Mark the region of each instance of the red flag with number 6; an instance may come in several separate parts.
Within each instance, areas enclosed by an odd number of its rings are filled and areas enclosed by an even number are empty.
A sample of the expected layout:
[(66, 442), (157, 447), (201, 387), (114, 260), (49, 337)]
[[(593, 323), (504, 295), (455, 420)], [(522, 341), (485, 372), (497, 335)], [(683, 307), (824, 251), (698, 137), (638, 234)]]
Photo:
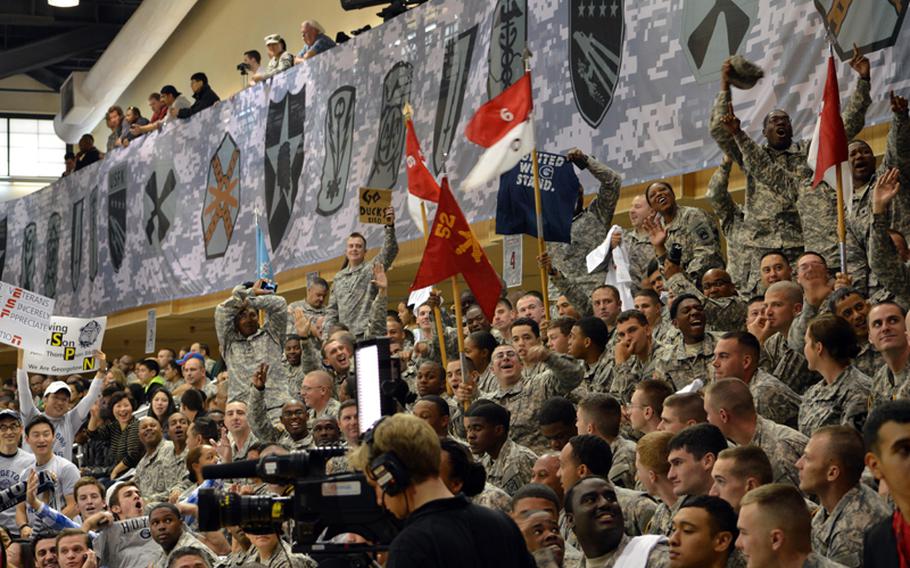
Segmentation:
[(436, 215), (427, 242), (422, 260), (410, 290), (412, 291), (433, 285), (450, 277), (461, 273), (474, 295), (479, 305), (488, 319), (492, 320), (496, 305), (501, 293), (501, 281), (471, 229), (449, 188), (448, 180), (444, 178), (440, 188), (439, 199)]

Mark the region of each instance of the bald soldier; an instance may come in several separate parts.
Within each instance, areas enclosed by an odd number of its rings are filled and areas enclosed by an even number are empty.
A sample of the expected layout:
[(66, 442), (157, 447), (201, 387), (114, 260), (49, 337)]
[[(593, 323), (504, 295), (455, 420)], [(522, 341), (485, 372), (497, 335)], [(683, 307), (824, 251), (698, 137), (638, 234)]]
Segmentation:
[(306, 374), (301, 385), (301, 398), (307, 407), (308, 421), (308, 428), (312, 430), (316, 419), (329, 416), (333, 418), (337, 416), (340, 404), (333, 396), (333, 378), (325, 371), (317, 370)]

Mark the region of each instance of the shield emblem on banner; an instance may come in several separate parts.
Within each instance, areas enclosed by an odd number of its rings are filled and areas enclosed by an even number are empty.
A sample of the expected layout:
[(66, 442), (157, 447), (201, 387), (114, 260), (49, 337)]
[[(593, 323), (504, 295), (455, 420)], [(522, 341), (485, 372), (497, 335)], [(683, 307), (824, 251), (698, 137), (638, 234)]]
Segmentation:
[(494, 10), (493, 23), (491, 33), (488, 60), (488, 98), (493, 99), (522, 76), (524, 72), (524, 63), (522, 56), (527, 44), (527, 0), (499, 0)]
[(93, 282), (97, 275), (99, 266), (98, 259), (98, 229), (97, 225), (98, 203), (98, 188), (94, 187), (91, 192), (89, 199), (89, 277)]
[(392, 188), (397, 181), (405, 140), (405, 126), (402, 117), (402, 107), (409, 100), (412, 76), (412, 66), (405, 62), (397, 62), (386, 75), (383, 83), (382, 102), (379, 129), (372, 166), (367, 186), (374, 188)]
[(853, 44), (856, 43), (862, 53), (868, 53), (894, 45), (900, 31), (907, 9), (907, 3), (894, 0), (885, 1), (863, 2), (856, 0), (814, 0), (815, 7), (822, 17), (830, 36), (834, 38), (834, 47), (841, 61), (853, 57)]
[(161, 163), (156, 165), (145, 187), (144, 195), (145, 227), (145, 233), (149, 244), (159, 250), (171, 227), (175, 218), (177, 202), (176, 187), (176, 180), (172, 165), (168, 163)]
[(624, 9), (622, 0), (569, 0), (569, 55), (572, 85), (577, 109), (584, 120), (594, 129), (599, 126), (611, 104), (621, 68), (624, 37)]
[(70, 265), (71, 283), (73, 291), (77, 291), (81, 275), (81, 269), (83, 241), (83, 219), (84, 199), (80, 199), (74, 203), (72, 208), (71, 229), (71, 252)]
[(477, 30), (476, 25), (457, 36), (450, 38), (446, 42), (434, 132), (433, 164), (436, 174), (441, 173), (445, 168), (446, 157), (457, 132), (458, 123), (460, 119)]
[(297, 93), (288, 93), (279, 101), (270, 101), (265, 136), (265, 190), (266, 208), (270, 242), (273, 251), (278, 248), (289, 226), (299, 188), (299, 183), (304, 161), (304, 132), (306, 96), (305, 87)]
[(111, 259), (114, 271), (118, 272), (122, 265), (124, 257), (126, 241), (127, 188), (127, 171), (125, 165), (117, 165), (108, 174), (108, 242)]
[(354, 114), (356, 98), (356, 89), (352, 86), (343, 86), (336, 90), (329, 98), (326, 111), (325, 144), (326, 153), (323, 165), (320, 190), (317, 199), (317, 213), (324, 216), (332, 215), (341, 208), (344, 202), (351, 161), (354, 127)]
[(714, 82), (719, 79), (721, 66), (727, 58), (740, 52), (746, 37), (758, 15), (758, 0), (685, 0), (683, 11), (682, 35), (687, 59), (691, 70), (698, 83)]
[(232, 137), (226, 133), (211, 160), (207, 180), (207, 186), (201, 218), (205, 249), (207, 259), (213, 259), (224, 255), (230, 243), (240, 206), (241, 176), (240, 151)]
[(22, 245), (21, 260), (20, 287), (32, 291), (36, 291), (34, 285), (34, 275), (36, 266), (37, 228), (36, 223), (32, 222), (26, 225), (24, 232)]
[(50, 216), (47, 232), (46, 241), (46, 262), (44, 278), (44, 295), (51, 298), (55, 298), (58, 275), (59, 253), (60, 237), (62, 230), (62, 217), (59, 213), (55, 212)]

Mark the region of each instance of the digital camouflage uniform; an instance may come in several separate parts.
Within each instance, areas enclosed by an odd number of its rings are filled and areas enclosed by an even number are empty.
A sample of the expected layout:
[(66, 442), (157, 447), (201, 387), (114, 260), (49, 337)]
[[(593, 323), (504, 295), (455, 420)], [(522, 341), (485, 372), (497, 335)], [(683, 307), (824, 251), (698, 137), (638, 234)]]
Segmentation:
[(696, 379), (701, 379), (706, 385), (714, 376), (714, 369), (712, 363), (718, 335), (707, 331), (698, 351), (692, 354), (688, 353), (681, 334), (676, 339), (675, 343), (662, 346), (654, 352), (656, 376), (668, 381), (677, 391), (691, 384)]
[(707, 331), (722, 332), (738, 331), (745, 328), (748, 305), (746, 300), (736, 295), (724, 298), (710, 298), (704, 295), (681, 271), (666, 280), (667, 289), (676, 297), (685, 294), (691, 294), (697, 297), (704, 307), (706, 319), (706, 327)]
[(362, 338), (366, 335), (371, 309), (378, 290), (371, 283), (373, 277), (372, 266), (376, 263), (381, 263), (387, 272), (398, 254), (398, 247), (394, 226), (385, 226), (384, 231), (384, 241), (380, 251), (372, 261), (365, 261), (356, 267), (348, 265), (335, 274), (332, 284), (330, 300), (325, 313), (326, 320), (323, 332), (323, 341), (327, 340), (331, 328), (337, 323), (344, 323), (355, 337)]
[(809, 437), (798, 431), (757, 415), (756, 428), (750, 443), (762, 449), (771, 463), (775, 483), (789, 483), (799, 488), (799, 475), (795, 464), (802, 455)]
[(679, 331), (672, 323), (668, 321), (668, 314), (665, 308), (662, 314), (662, 318), (658, 325), (652, 328), (652, 337), (654, 341), (655, 347), (672, 343), (676, 340), (676, 337), (680, 335)]
[[(743, 207), (744, 219), (744, 239), (756, 249), (753, 255), (758, 257), (770, 250), (785, 250), (790, 260), (793, 253), (803, 248), (804, 244), (815, 241), (812, 237), (804, 238), (804, 228), (797, 203), (799, 196), (798, 183), (791, 178), (784, 178), (774, 175), (770, 176), (755, 162), (756, 154), (746, 158), (742, 149), (743, 137), (756, 146), (744, 133), (735, 138), (726, 130), (721, 121), (732, 104), (730, 90), (721, 90), (717, 96), (710, 115), (709, 132), (722, 150), (740, 165), (746, 175), (745, 203)], [(855, 90), (844, 109), (842, 116), (848, 140), (852, 138), (864, 127), (865, 114), (871, 101), (869, 81), (859, 79)], [(795, 141), (786, 150), (775, 150), (766, 144), (760, 147), (767, 160), (778, 166), (778, 170), (786, 172), (796, 172), (805, 167), (809, 146), (809, 141)], [(835, 222), (823, 222), (816, 213), (811, 224), (831, 235)]]
[(846, 568), (844, 565), (824, 557), (815, 552), (812, 552), (803, 564), (802, 568)]
[(516, 491), (526, 484), (531, 480), (533, 466), (537, 460), (537, 455), (533, 451), (526, 447), (507, 439), (500, 449), (498, 457), (494, 459), (488, 454), (483, 454), (478, 461), (485, 467), (488, 482), (500, 488), (510, 495), (514, 495)]
[[(623, 535), (622, 539), (614, 551), (602, 557), (592, 559), (582, 558), (579, 566), (582, 568), (623, 568), (626, 564), (618, 564), (617, 562), (622, 554), (623, 550), (627, 547), (632, 539), (627, 535)], [(649, 568), (669, 568), (670, 564), (669, 549), (665, 540), (656, 544), (650, 551), (645, 565)]]
[[(482, 398), (491, 400), (506, 408), (511, 413), (509, 436), (511, 440), (536, 452), (541, 453), (548, 451), (548, 442), (539, 432), (536, 417), (537, 413), (545, 401), (554, 396), (566, 396), (580, 384), (583, 376), (580, 363), (569, 356), (551, 352), (540, 373), (524, 376), (515, 384), (503, 389), (498, 385), (495, 391), (482, 394)], [(456, 420), (462, 420), (462, 413), (460, 408)]]
[[(288, 400), (298, 400), (302, 401), (301, 394), (301, 388), (303, 380), (307, 372), (302, 363), (295, 366), (290, 364), (283, 355), (280, 364), (282, 366), (287, 381), (288, 391), (287, 390)], [(305, 348), (301, 344), (301, 349)]]
[(596, 393), (604, 393), (609, 391), (615, 376), (613, 372), (613, 358), (606, 349), (594, 364), (590, 365), (586, 362), (582, 361), (584, 369), (584, 379), (582, 384), (589, 392)]
[(804, 395), (799, 417), (799, 430), (809, 436), (821, 426), (843, 424), (852, 426), (861, 432), (868, 412), (868, 402), (871, 389), (871, 379), (850, 364), (830, 385), (823, 379), (808, 389)]
[(633, 290), (638, 290), (641, 286), (642, 279), (648, 276), (647, 268), (651, 261), (656, 258), (648, 233), (630, 229), (624, 231), (622, 235), (622, 242), (627, 252), (630, 276), (632, 280), (632, 286)]
[(488, 508), (501, 511), (507, 514), (511, 512), (511, 495), (493, 484), (486, 482), (483, 491), (477, 495), (471, 498), (472, 502), (478, 505), (484, 506)]
[(734, 201), (728, 190), (730, 172), (732, 165), (721, 164), (715, 171), (709, 181), (706, 196), (719, 220), (721, 230), (727, 244), (727, 258), (726, 269), (737, 289), (751, 296), (759, 286), (760, 275), (759, 271), (760, 257), (755, 255), (755, 251), (748, 243), (744, 235), (742, 208)]
[[(571, 243), (548, 243), (548, 250), (554, 267), (566, 277), (580, 284), (581, 294), (585, 297), (589, 297), (594, 288), (604, 283), (605, 274), (602, 269), (588, 275), (585, 259), (588, 253), (603, 242), (613, 222), (613, 218), (619, 196), (622, 179), (618, 173), (589, 155), (588, 160), (588, 170), (600, 183), (598, 194), (581, 213), (573, 219), (571, 227)], [(569, 297), (580, 314), (583, 308)]]
[(821, 380), (821, 376), (810, 370), (802, 350), (793, 349), (788, 343), (786, 334), (776, 333), (768, 338), (762, 346), (762, 353), (760, 359), (760, 366), (772, 375), (776, 377), (798, 394), (803, 394), (813, 384)]
[(756, 410), (758, 414), (772, 421), (794, 428), (798, 426), (798, 416), (802, 398), (781, 381), (759, 367), (753, 376), (748, 385), (754, 401)]
[(872, 383), (870, 391), (869, 408), (870, 412), (876, 407), (884, 402), (901, 398), (908, 398), (908, 378), (910, 378), (910, 364), (906, 365), (903, 369), (896, 373), (891, 370), (887, 364), (883, 364), (875, 374), (872, 379)]
[(670, 223), (665, 225), (667, 236), (665, 247), (668, 251), (675, 244), (681, 245), (682, 249), (681, 267), (691, 280), (700, 281), (704, 273), (712, 268), (724, 268), (724, 263), (720, 250), (719, 230), (717, 224), (717, 219), (710, 213), (698, 208), (677, 205), (676, 215)]
[(288, 335), (297, 335), (294, 314), (296, 308), (301, 308), (306, 316), (310, 319), (314, 326), (317, 319), (326, 315), (326, 310), (325, 306), (318, 308), (312, 306), (305, 300), (294, 301), (288, 304), (288, 323), (286, 333)]
[(871, 488), (862, 483), (858, 484), (845, 494), (830, 513), (821, 506), (812, 519), (812, 549), (818, 554), (849, 567), (858, 567), (862, 565), (863, 557), (863, 538), (865, 530), (891, 516), (891, 510), (882, 497)]
[[(276, 364), (283, 356), (288, 314), (286, 300), (282, 297), (274, 294), (254, 295), (251, 289), (241, 285), (234, 288), (231, 297), (218, 305), (215, 310), (215, 325), (221, 353), (228, 367), (228, 400), (247, 400), (251, 379), (261, 363), (269, 363), (272, 367), (267, 385), (267, 410), (272, 419), (278, 419), (281, 404), (286, 400), (287, 382), (283, 368)], [(244, 306), (265, 311), (265, 322), (257, 332), (248, 337), (243, 337), (235, 328), (234, 319)]]
[(905, 306), (910, 305), (910, 267), (901, 260), (896, 249), (887, 232), (889, 225), (888, 215), (882, 214), (873, 214), (872, 227), (870, 233), (869, 256), (870, 268), (877, 278), (886, 289), (894, 295), (897, 302)]
[(172, 557), (173, 553), (183, 548), (191, 548), (199, 552), (201, 557), (205, 558), (210, 566), (215, 566), (215, 557), (209, 548), (188, 530), (184, 527), (181, 535), (171, 551), (167, 552), (162, 548), (158, 556), (151, 565), (155, 568), (168, 568)]
[[(817, 308), (804, 299), (803, 308), (798, 317), (794, 319), (788, 332), (788, 343), (793, 350), (802, 353), (805, 345), (805, 335), (809, 322), (816, 316), (823, 313), (830, 313), (828, 307), (830, 294), (821, 302), (821, 306)], [(881, 356), (872, 346), (867, 339), (863, 340), (858, 337), (860, 345), (860, 352), (852, 362), (855, 367), (870, 377), (874, 375), (883, 363)]]
[(186, 464), (176, 459), (173, 442), (163, 439), (151, 455), (144, 454), (135, 468), (134, 478), (144, 499), (148, 503), (153, 503), (161, 501), (167, 501), (172, 487), (186, 475)]
[(295, 441), (285, 429), (275, 427), (263, 410), (265, 405), (264, 392), (251, 387), (248, 402), (250, 422), (252, 433), (261, 441), (278, 443), (291, 450), (307, 449), (313, 446), (313, 440), (311, 434), (299, 440)]
[(636, 467), (635, 469), (636, 443), (621, 437), (617, 437), (610, 445), (612, 451), (613, 463), (608, 475), (611, 482), (617, 487), (629, 489), (634, 489), (635, 485)]
[(658, 504), (654, 514), (649, 524), (646, 529), (646, 534), (653, 534), (666, 536), (670, 535), (672, 527), (672, 519), (683, 503), (685, 496), (678, 498), (673, 507), (669, 507), (662, 501)]
[(624, 404), (629, 404), (636, 385), (642, 380), (652, 378), (657, 370), (658, 361), (655, 357), (657, 346), (655, 344), (650, 355), (645, 361), (641, 361), (637, 356), (631, 356), (624, 362), (614, 366), (613, 378), (607, 391), (611, 395)]
[(312, 431), (312, 429), (317, 419), (324, 418), (331, 418), (338, 419), (338, 413), (340, 409), (340, 402), (332, 397), (328, 401), (324, 409), (320, 412), (318, 412), (312, 408), (307, 407), (307, 417), (308, 429)]

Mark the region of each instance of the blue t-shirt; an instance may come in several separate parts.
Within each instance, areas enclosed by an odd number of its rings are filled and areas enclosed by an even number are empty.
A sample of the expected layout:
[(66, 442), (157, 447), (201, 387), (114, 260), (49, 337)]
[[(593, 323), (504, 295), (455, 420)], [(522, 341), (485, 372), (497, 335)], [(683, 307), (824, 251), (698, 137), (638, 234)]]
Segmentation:
[(314, 42), (311, 46), (306, 46), (299, 52), (298, 56), (303, 57), (307, 53), (311, 51), (315, 54), (318, 54), (328, 50), (336, 45), (334, 41), (324, 34), (319, 34)]

